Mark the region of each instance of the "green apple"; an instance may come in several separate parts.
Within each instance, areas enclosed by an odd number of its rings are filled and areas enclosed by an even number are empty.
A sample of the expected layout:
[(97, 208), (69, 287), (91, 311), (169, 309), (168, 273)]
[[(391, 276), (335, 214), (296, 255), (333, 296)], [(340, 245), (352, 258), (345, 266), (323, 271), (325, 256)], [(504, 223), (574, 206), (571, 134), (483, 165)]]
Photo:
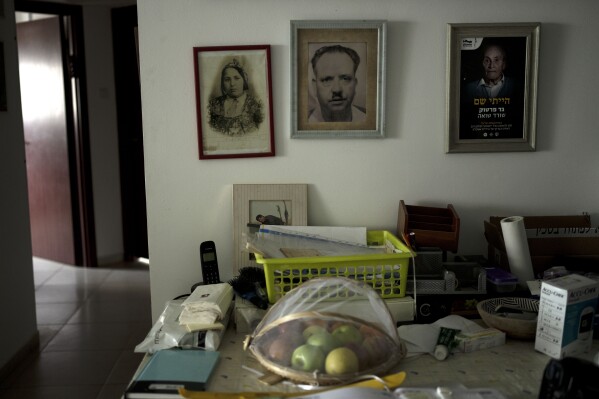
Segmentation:
[(357, 355), (350, 349), (346, 347), (341, 347), (332, 350), (327, 356), (325, 360), (325, 370), (328, 375), (339, 375), (352, 373), (356, 373), (359, 369), (359, 361)]
[(324, 369), (325, 359), (325, 355), (321, 348), (313, 345), (304, 344), (296, 348), (293, 352), (291, 358), (291, 365), (294, 369), (311, 372), (318, 370), (322, 371)]
[(303, 330), (303, 336), (306, 341), (311, 335), (318, 333), (326, 333), (327, 331), (326, 327), (319, 325), (314, 324), (307, 327)]
[(334, 331), (333, 329), (332, 335), (339, 339), (343, 344), (354, 343), (361, 343), (363, 339), (362, 335), (357, 327), (353, 325), (349, 324), (344, 324), (337, 327)]
[(342, 343), (335, 337), (330, 333), (326, 332), (318, 332), (309, 336), (306, 342), (307, 344), (320, 347), (323, 351), (326, 354), (332, 350), (338, 347), (342, 346)]

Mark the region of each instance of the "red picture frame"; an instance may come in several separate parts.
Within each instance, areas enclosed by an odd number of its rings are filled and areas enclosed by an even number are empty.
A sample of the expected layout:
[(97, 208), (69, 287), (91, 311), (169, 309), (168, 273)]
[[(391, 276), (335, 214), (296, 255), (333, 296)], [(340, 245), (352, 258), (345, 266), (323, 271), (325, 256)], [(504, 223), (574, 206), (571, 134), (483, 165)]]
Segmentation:
[(195, 80), (199, 155), (200, 160), (231, 158), (266, 157), (275, 156), (270, 45), (248, 45), (244, 46), (193, 47)]

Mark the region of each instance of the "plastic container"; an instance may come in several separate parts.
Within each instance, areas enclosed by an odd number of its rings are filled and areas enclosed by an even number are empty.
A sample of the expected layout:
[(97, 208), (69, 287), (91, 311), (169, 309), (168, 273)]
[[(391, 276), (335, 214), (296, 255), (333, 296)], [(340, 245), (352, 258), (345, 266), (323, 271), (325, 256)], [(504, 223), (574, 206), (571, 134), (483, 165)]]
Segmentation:
[(495, 292), (500, 293), (504, 293), (513, 292), (516, 288), (518, 284), (518, 278), (514, 275), (500, 268), (494, 267), (486, 268), (488, 286), (489, 290)]
[(415, 254), (395, 236), (387, 231), (367, 231), (367, 242), (369, 246), (391, 246), (396, 253), (387, 253), (364, 255), (340, 256), (326, 256), (291, 258), (265, 258), (256, 253), (256, 262), (263, 265), (269, 302), (274, 303), (290, 291), (306, 281), (319, 277), (347, 277), (365, 283), (374, 289), (383, 298), (399, 298), (405, 296), (408, 270), (410, 260)]

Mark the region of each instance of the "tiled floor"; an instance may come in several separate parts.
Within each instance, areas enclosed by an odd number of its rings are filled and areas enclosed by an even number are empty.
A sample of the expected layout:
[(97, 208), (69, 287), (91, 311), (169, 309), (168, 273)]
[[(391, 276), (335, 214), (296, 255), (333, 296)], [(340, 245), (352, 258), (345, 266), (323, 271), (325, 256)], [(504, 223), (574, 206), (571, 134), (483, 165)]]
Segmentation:
[(144, 355), (133, 352), (134, 347), (142, 341), (151, 327), (150, 295), (148, 266), (141, 264), (120, 264), (97, 268), (79, 268), (34, 257), (34, 276), (37, 310), (37, 320), (40, 337), (40, 356), (15, 372), (5, 381), (0, 381), (0, 399), (26, 398), (31, 399), (114, 399), (120, 397)]

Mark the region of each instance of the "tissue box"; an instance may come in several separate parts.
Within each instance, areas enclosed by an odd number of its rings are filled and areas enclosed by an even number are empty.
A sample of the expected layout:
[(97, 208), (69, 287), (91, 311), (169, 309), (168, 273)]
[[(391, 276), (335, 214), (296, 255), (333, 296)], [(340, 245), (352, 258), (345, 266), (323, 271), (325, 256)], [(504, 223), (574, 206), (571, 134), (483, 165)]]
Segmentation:
[(535, 342), (535, 349), (556, 359), (588, 352), (591, 348), (593, 335), (593, 320), (596, 309), (599, 290), (599, 282), (578, 274), (572, 274), (566, 276), (542, 282), (539, 308), (539, 312)]
[(494, 328), (487, 328), (481, 331), (466, 333), (468, 332), (461, 332), (456, 335), (455, 339), (457, 343), (456, 349), (457, 351), (466, 353), (494, 347), (504, 345), (506, 340), (506, 334), (503, 332)]

